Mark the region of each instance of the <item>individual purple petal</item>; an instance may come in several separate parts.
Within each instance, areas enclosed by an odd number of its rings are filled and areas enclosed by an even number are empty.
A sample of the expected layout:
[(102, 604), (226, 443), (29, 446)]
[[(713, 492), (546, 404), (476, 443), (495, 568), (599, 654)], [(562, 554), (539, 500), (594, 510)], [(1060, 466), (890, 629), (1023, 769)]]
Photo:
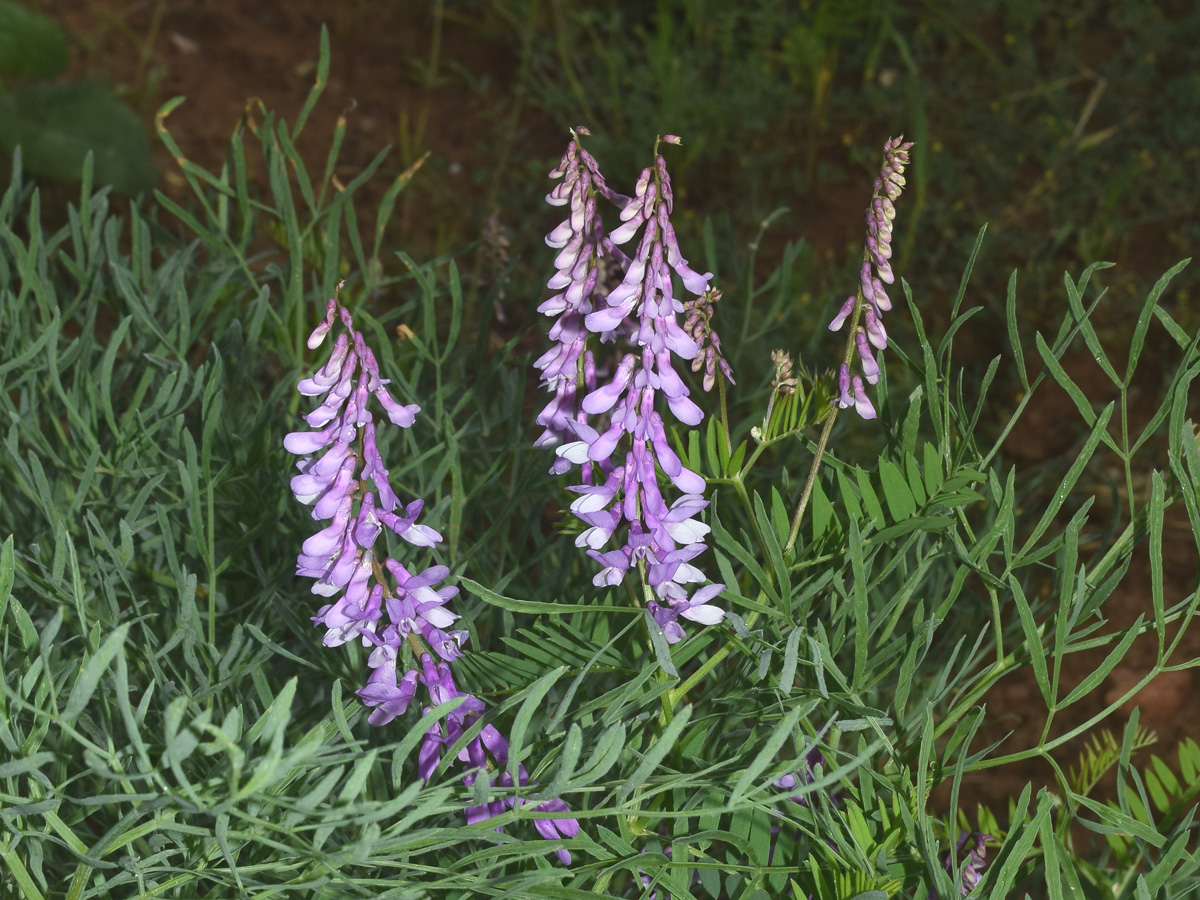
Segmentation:
[(873, 384), (878, 381), (880, 370), (868, 344), (866, 336), (860, 329), (855, 336), (857, 349), (860, 363), (864, 376), (869, 383)]
[(408, 428), (413, 424), (416, 414), (421, 410), (417, 404), (401, 405), (394, 400), (386, 389), (381, 385), (373, 394), (384, 408), (391, 422), (399, 427)]
[(875, 313), (873, 309), (868, 307), (865, 313), (865, 325), (868, 339), (872, 345), (881, 350), (886, 349), (887, 345), (887, 335), (880, 319)]
[(695, 622), (706, 625), (714, 625), (722, 622), (726, 614), (723, 610), (707, 605), (690, 605), (680, 612), (681, 616)]
[(580, 519), (591, 526), (576, 537), (575, 542), (576, 547), (587, 547), (598, 550), (609, 540), (621, 520), (620, 516), (608, 509), (603, 509), (596, 512), (577, 515)]
[(321, 449), (334, 441), (341, 429), (341, 421), (334, 421), (319, 432), (292, 432), (284, 437), (284, 448), (295, 455), (309, 455)]
[(301, 380), (298, 384), (298, 391), (302, 394), (308, 396), (315, 396), (323, 394), (339, 381), (344, 367), (353, 368), (354, 360), (349, 358), (350, 344), (350, 338), (345, 334), (341, 334), (337, 338), (330, 358), (324, 366), (314, 375), (309, 378)]
[(374, 484), (378, 495), (379, 507), (383, 510), (389, 512), (395, 508), (399, 501), (391, 487), (388, 478), (388, 472), (384, 465), (376, 444), (374, 423), (368, 423), (363, 430), (363, 460), (364, 464), (362, 475), (363, 480), (370, 479)]
[(425, 735), (418, 756), (418, 775), (427, 785), (440, 761), (443, 741), (441, 735), (440, 723), (435, 723)]
[(668, 405), (675, 418), (683, 424), (691, 426), (699, 425), (703, 418), (703, 411), (687, 397), (683, 396), (675, 398), (668, 397)]
[(853, 381), (854, 405), (857, 413), (864, 419), (872, 419), (876, 417), (876, 412), (865, 392), (862, 379), (858, 376), (854, 376)]
[(322, 344), (326, 335), (329, 331), (334, 323), (337, 302), (336, 298), (330, 298), (327, 304), (326, 312), (324, 318), (316, 327), (310, 335), (307, 341), (307, 345), (310, 350), (315, 350)]
[(354, 484), (354, 476), (357, 460), (353, 457), (348, 457), (343, 463), (331, 485), (315, 503), (312, 514), (314, 519), (323, 520), (334, 516)]
[(585, 325), (591, 332), (600, 334), (612, 331), (622, 324), (629, 313), (629, 308), (622, 306), (610, 306), (591, 313), (585, 317)]
[(624, 431), (618, 422), (614, 422), (610, 428), (596, 439), (586, 450), (584, 461), (589, 460), (597, 462), (602, 462), (608, 460), (616, 448), (620, 438), (624, 435)]
[(306, 540), (302, 547), (303, 554), (310, 556), (326, 556), (333, 553), (342, 542), (349, 524), (353, 503), (352, 497), (346, 495), (329, 525)]
[(878, 278), (872, 278), (873, 296), (873, 301), (876, 308), (880, 311), (888, 311), (892, 309), (892, 304), (882, 284)]
[(854, 404), (854, 400), (850, 393), (851, 381), (849, 366), (843, 363), (839, 369), (838, 386), (840, 392), (839, 405), (842, 408), (847, 408)]
[(548, 246), (555, 248), (560, 248), (566, 245), (572, 235), (574, 230), (570, 219), (564, 221), (545, 237), (545, 241)]
[(316, 474), (310, 471), (293, 477), (290, 482), (290, 487), (297, 500), (303, 504), (310, 505), (316, 501), (331, 485), (337, 472), (323, 475)]
[(381, 530), (381, 524), (375, 513), (374, 493), (367, 491), (362, 498), (354, 532), (354, 541), (360, 548), (367, 549), (372, 548)]
[(661, 389), (669, 398), (688, 396), (688, 390), (671, 365), (671, 353), (665, 349), (655, 356), (657, 374), (660, 381)]
[(612, 382), (588, 394), (581, 403), (582, 409), (590, 415), (596, 415), (606, 412), (612, 408), (630, 383), (637, 360), (632, 354), (627, 354), (622, 360), (614, 376)]
[(666, 316), (661, 323), (661, 335), (664, 346), (677, 356), (684, 360), (692, 360), (699, 352), (699, 346), (676, 322), (674, 316)]
[(830, 323), (828, 327), (830, 331), (838, 331), (852, 312), (857, 301), (856, 296), (850, 296), (844, 303), (837, 314)]
[(860, 287), (864, 300), (872, 303), (874, 296), (870, 261), (864, 260), (861, 266), (860, 279)]

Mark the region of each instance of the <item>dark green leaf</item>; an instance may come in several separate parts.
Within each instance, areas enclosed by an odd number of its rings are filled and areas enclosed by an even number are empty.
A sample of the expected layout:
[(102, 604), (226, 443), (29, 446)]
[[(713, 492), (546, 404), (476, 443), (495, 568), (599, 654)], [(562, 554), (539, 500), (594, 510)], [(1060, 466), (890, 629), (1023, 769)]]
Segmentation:
[(889, 512), (893, 521), (900, 522), (913, 515), (916, 509), (916, 505), (912, 494), (907, 485), (906, 480), (899, 467), (889, 460), (880, 460), (879, 467), (879, 474)]
[(94, 154), (94, 178), (97, 185), (110, 185), (122, 194), (135, 195), (152, 190), (157, 179), (150, 145), (145, 129), (136, 114), (120, 101), (109, 88), (89, 80), (66, 84), (33, 84), (0, 94), (0, 148), (10, 153), (18, 145), (22, 146), (24, 163), (33, 174), (71, 181), (80, 179), (85, 157), (90, 152)]
[(9, 0), (0, 0), (0, 73), (30, 78), (52, 78), (66, 69), (68, 62), (68, 49), (62, 30), (50, 19)]

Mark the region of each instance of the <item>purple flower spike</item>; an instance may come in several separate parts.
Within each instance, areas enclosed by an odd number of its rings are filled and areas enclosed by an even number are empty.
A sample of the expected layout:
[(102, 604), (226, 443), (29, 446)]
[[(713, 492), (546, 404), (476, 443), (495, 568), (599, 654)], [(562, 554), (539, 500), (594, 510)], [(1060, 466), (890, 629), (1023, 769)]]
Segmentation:
[[(887, 333), (882, 322), (882, 314), (893, 308), (883, 283), (892, 284), (896, 280), (890, 264), (893, 253), (891, 245), (892, 225), (895, 215), (894, 201), (898, 198), (905, 183), (902, 172), (909, 161), (909, 151), (913, 145), (899, 137), (890, 139), (884, 145), (884, 160), (874, 184), (874, 193), (866, 212), (867, 231), (859, 276), (859, 290), (857, 295), (848, 299), (830, 325), (830, 330), (838, 330), (847, 319), (852, 321), (853, 334), (846, 350), (846, 362), (838, 372), (839, 406), (843, 409), (853, 405), (862, 418), (875, 418), (876, 412), (862, 388), (862, 378), (871, 384), (878, 383), (880, 369), (870, 346), (883, 351), (887, 346)], [(849, 365), (856, 348), (862, 375), (850, 380)]]
[[(596, 197), (602, 197), (630, 210), (635, 202), (610, 190), (605, 182), (593, 157), (580, 144), (579, 135), (587, 134), (586, 129), (576, 129), (559, 166), (549, 174), (563, 180), (546, 198), (551, 205), (569, 207), (568, 216), (546, 238), (548, 245), (562, 248), (555, 261), (556, 273), (547, 286), (561, 292), (539, 306), (540, 312), (557, 317), (552, 333), (559, 346), (536, 362), (544, 385), (555, 397), (537, 419), (544, 429), (537, 446), (554, 446), (573, 439), (570, 422), (586, 423), (586, 413), (578, 407), (578, 363), (585, 349), (585, 318), (603, 306), (596, 300), (628, 259), (604, 234), (603, 222), (596, 209)], [(617, 328), (625, 315), (604, 309), (606, 331)]]
[[(459, 588), (440, 585), (450, 573), (445, 565), (411, 569), (386, 555), (376, 555), (375, 545), (385, 527), (414, 546), (433, 546), (442, 540), (436, 531), (416, 522), (424, 505), (418, 498), (402, 506), (392, 486), (377, 439), (371, 397), (386, 416), (381, 426), (411, 427), (420, 407), (398, 403), (388, 391), (374, 355), (336, 297), (328, 301), (325, 316), (311, 335), (308, 346), (316, 349), (339, 321), (346, 331), (337, 337), (330, 360), (314, 375), (299, 382), (300, 393), (319, 399), (319, 405), (305, 420), (318, 431), (294, 431), (283, 440), (286, 450), (303, 457), (290, 484), (298, 500), (313, 507), (313, 519), (330, 521), (305, 541), (297, 560), (297, 574), (314, 580), (312, 592), (330, 599), (311, 620), (326, 629), (322, 643), (332, 648), (356, 639), (373, 648), (367, 663), (373, 671), (357, 694), (370, 711), (368, 722), (379, 727), (406, 713), (422, 686), (427, 696), (426, 709), (457, 697), (463, 704), (428, 731), (417, 758), (417, 772), (425, 781), (432, 777), (444, 751), (483, 715), (484, 702), (457, 689), (447, 662), (461, 658), (468, 632), (452, 628), (459, 617), (449, 606)], [(489, 724), (459, 758), (470, 765), (464, 780), (472, 784), (477, 770), (489, 764), (488, 753), (502, 766), (507, 762), (507, 741)], [(540, 832), (553, 821), (555, 838), (578, 834), (576, 820), (563, 818), (535, 822)], [(570, 812), (560, 799), (543, 804), (547, 813)], [(478, 809), (468, 809), (468, 821), (479, 819)], [(560, 859), (570, 860), (565, 850), (557, 850)]]
[[(547, 428), (536, 445), (557, 447), (553, 473), (579, 465), (582, 483), (569, 488), (577, 495), (570, 510), (588, 526), (575, 542), (603, 567), (593, 580), (598, 588), (618, 585), (630, 568), (638, 568), (657, 596), (651, 610), (671, 642), (684, 638), (681, 619), (703, 624), (720, 622), (725, 612), (707, 604), (725, 588), (709, 584), (690, 595), (679, 585), (704, 579), (697, 569), (672, 555), (694, 546), (687, 559), (702, 551), (707, 528), (691, 516), (703, 508), (704, 478), (684, 467), (664, 428), (662, 403), (679, 424), (696, 427), (704, 417), (679, 372), (678, 360), (691, 361), (692, 372), (703, 371), (703, 389), (715, 387), (718, 374), (734, 382), (712, 323), (714, 305), (722, 295), (710, 285), (713, 276), (690, 268), (672, 224), (673, 192), (665, 160), (660, 156), (640, 174), (631, 199), (612, 193), (604, 183), (592, 158), (579, 145), (577, 129), (559, 168), (550, 174), (564, 180), (547, 198), (552, 205), (571, 205), (572, 216), (549, 233), (547, 244), (560, 249), (548, 287), (561, 293), (538, 308), (560, 316), (549, 336), (559, 344), (535, 363), (555, 397), (537, 421)], [(621, 224), (606, 237), (595, 209), (596, 195), (617, 203)], [(587, 346), (615, 344), (607, 381), (598, 377), (596, 361)], [(659, 482), (661, 476), (699, 503), (685, 508), (668, 505)], [(624, 546), (605, 549), (622, 531)], [(630, 256), (616, 246), (636, 242)], [(659, 143), (679, 143), (678, 137), (667, 135)], [(606, 417), (606, 422), (590, 423), (588, 417)]]

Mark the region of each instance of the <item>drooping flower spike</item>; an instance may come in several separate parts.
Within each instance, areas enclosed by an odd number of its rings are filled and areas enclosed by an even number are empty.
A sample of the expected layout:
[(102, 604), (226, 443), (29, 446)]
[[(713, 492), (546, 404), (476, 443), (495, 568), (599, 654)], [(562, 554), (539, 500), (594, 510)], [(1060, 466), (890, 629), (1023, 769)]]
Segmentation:
[[(582, 125), (572, 131), (572, 139), (560, 163), (549, 175), (563, 180), (545, 197), (550, 206), (569, 206), (569, 216), (545, 237), (547, 245), (560, 250), (555, 260), (556, 273), (546, 285), (557, 293), (538, 307), (539, 312), (557, 318), (548, 335), (555, 344), (533, 364), (541, 373), (542, 383), (555, 394), (536, 420), (545, 429), (534, 446), (555, 446), (574, 439), (571, 423), (586, 424), (587, 416), (579, 407), (577, 395), (581, 380), (586, 387), (595, 388), (595, 365), (590, 353), (585, 352), (588, 335), (583, 319), (595, 309), (595, 295), (605, 289), (611, 271), (623, 271), (629, 258), (606, 236), (596, 203), (597, 196), (621, 206), (630, 199), (609, 189), (594, 158), (580, 144), (579, 137), (590, 133)], [(567, 471), (570, 463), (558, 456), (551, 471), (559, 475)]]
[[(874, 184), (872, 200), (866, 211), (867, 235), (865, 240), (857, 293), (847, 298), (829, 325), (830, 331), (839, 331), (848, 319), (851, 323), (853, 343), (839, 372), (839, 406), (845, 408), (853, 406), (864, 419), (876, 418), (876, 412), (865, 392), (863, 380), (874, 385), (879, 379), (879, 366), (871, 349), (886, 350), (888, 337), (882, 322), (882, 314), (893, 307), (883, 283), (894, 284), (894, 275), (890, 263), (892, 255), (891, 243), (895, 206), (905, 184), (903, 173), (909, 161), (909, 151), (913, 145), (901, 136), (887, 140), (884, 146), (884, 162)], [(850, 376), (850, 363), (856, 354), (862, 374)]]
[[(698, 426), (704, 415), (676, 370), (676, 360), (699, 360), (715, 380), (716, 365), (732, 380), (711, 324), (710, 274), (697, 274), (682, 255), (671, 219), (673, 194), (665, 160), (656, 153), (655, 164), (641, 172), (631, 200), (608, 189), (592, 157), (578, 145), (583, 129), (575, 129), (563, 162), (550, 176), (564, 179), (547, 198), (555, 206), (570, 199), (572, 216), (546, 238), (552, 246), (565, 246), (554, 263), (558, 272), (547, 286), (564, 292), (542, 305), (542, 312), (561, 315), (549, 335), (558, 344), (536, 363), (555, 398), (537, 421), (548, 427), (538, 444), (557, 444), (559, 434), (569, 434), (556, 450), (556, 473), (578, 464), (583, 474), (570, 510), (588, 526), (575, 542), (602, 566), (593, 582), (599, 587), (618, 585), (630, 569), (638, 569), (650, 593), (646, 605), (670, 644), (686, 636), (680, 620), (715, 625), (725, 613), (709, 604), (725, 587), (711, 584), (692, 591), (687, 586), (705, 582), (704, 574), (688, 562), (703, 551), (708, 527), (693, 517), (706, 507), (703, 478), (685, 467), (669, 443), (663, 416), (656, 407), (660, 395), (671, 415), (684, 426)], [(610, 380), (600, 383), (591, 344), (614, 344), (620, 354)], [(620, 225), (606, 236), (594, 205), (598, 195), (620, 206)], [(694, 298), (687, 330), (676, 321), (686, 306), (675, 294), (675, 277)], [(668, 504), (659, 481), (660, 471), (682, 495)], [(575, 374), (551, 362), (559, 359), (584, 360)], [(619, 250), (641, 233), (632, 258)], [(620, 530), (624, 543), (616, 549), (603, 550)], [(680, 138), (667, 134), (660, 142), (678, 144)], [(563, 406), (580, 398), (574, 410)]]
[[(304, 419), (314, 431), (296, 431), (285, 436), (284, 448), (301, 458), (290, 486), (299, 501), (312, 507), (313, 518), (326, 524), (304, 542), (297, 560), (297, 574), (314, 580), (311, 592), (329, 600), (311, 620), (326, 628), (323, 644), (332, 647), (357, 639), (373, 649), (367, 661), (372, 673), (357, 694), (370, 711), (369, 723), (379, 727), (404, 714), (424, 688), (426, 710), (460, 696), (464, 702), (427, 733), (418, 756), (418, 775), (428, 782), (442, 756), (484, 713), (483, 701), (456, 688), (448, 663), (461, 657), (469, 633), (453, 627), (459, 616), (447, 606), (459, 589), (442, 585), (450, 570), (440, 564), (416, 571), (374, 548), (384, 528), (416, 547), (431, 547), (442, 540), (435, 530), (416, 523), (424, 503), (418, 499), (402, 506), (393, 488), (377, 443), (376, 422), (369, 403), (373, 397), (393, 426), (409, 428), (420, 407), (400, 404), (389, 393), (375, 357), (362, 334), (354, 329), (352, 317), (335, 296), (328, 301), (323, 319), (309, 337), (308, 348), (316, 350), (339, 321), (344, 326), (328, 362), (312, 376), (299, 381), (299, 393), (324, 400)], [(472, 786), (480, 773), (507, 766), (508, 743), (493, 726), (488, 724), (457, 756), (466, 766), (465, 783)], [(572, 818), (536, 818), (535, 825), (544, 837), (574, 837), (579, 824)], [(467, 810), (468, 822), (485, 818), (514, 803), (510, 799)], [(538, 805), (534, 812), (569, 813), (564, 802), (556, 798)], [(513, 785), (505, 772), (494, 784), (512, 789)], [(570, 853), (563, 848), (555, 852), (565, 865), (570, 863)], [(530, 783), (524, 767), (519, 767), (520, 786)]]

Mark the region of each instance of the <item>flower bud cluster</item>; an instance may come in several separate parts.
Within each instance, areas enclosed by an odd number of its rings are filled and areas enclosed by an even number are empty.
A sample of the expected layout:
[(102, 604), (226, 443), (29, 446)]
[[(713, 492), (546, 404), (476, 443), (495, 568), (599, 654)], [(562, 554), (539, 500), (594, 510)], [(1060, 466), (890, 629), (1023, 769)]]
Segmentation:
[(908, 162), (912, 142), (904, 142), (902, 135), (885, 142), (883, 164), (874, 184), (872, 200), (866, 212), (867, 232), (860, 272), (859, 291), (847, 299), (828, 327), (837, 332), (849, 317), (862, 375), (851, 375), (849, 362), (843, 363), (838, 373), (839, 405), (843, 408), (853, 406), (864, 419), (875, 418), (876, 412), (865, 392), (863, 379), (872, 384), (878, 382), (880, 370), (872, 349), (883, 350), (887, 345), (887, 334), (882, 323), (882, 313), (893, 308), (883, 284), (894, 284), (894, 276), (890, 263), (895, 202), (899, 197), (906, 182), (903, 173)]
[[(430, 547), (442, 540), (437, 531), (416, 522), (424, 504), (418, 499), (403, 507), (394, 491), (376, 441), (375, 421), (368, 402), (373, 396), (396, 427), (409, 428), (420, 407), (398, 404), (388, 391), (374, 355), (348, 312), (334, 297), (328, 301), (324, 317), (309, 337), (308, 348), (316, 350), (339, 320), (346, 330), (336, 338), (330, 359), (314, 376), (299, 381), (300, 394), (324, 399), (304, 420), (314, 430), (289, 433), (284, 440), (286, 450), (301, 457), (291, 487), (299, 502), (312, 506), (312, 518), (329, 523), (305, 541), (297, 561), (297, 574), (314, 579), (312, 593), (331, 599), (311, 620), (326, 627), (323, 643), (332, 648), (357, 638), (372, 649), (367, 663), (373, 672), (357, 695), (371, 711), (368, 722), (378, 727), (405, 713), (422, 686), (428, 696), (425, 711), (454, 698), (465, 698), (457, 708), (427, 732), (418, 757), (418, 773), (428, 782), (447, 747), (451, 746), (483, 715), (484, 702), (456, 688), (448, 663), (461, 657), (468, 632), (452, 628), (459, 616), (446, 606), (458, 593), (457, 587), (438, 586), (450, 573), (443, 564), (412, 572), (394, 557), (376, 555), (375, 545), (385, 527), (413, 546)], [(491, 724), (460, 752), (458, 759), (468, 765), (468, 785), (490, 767), (489, 756), (501, 769), (507, 764), (507, 742)], [(541, 834), (574, 836), (579, 828), (573, 819), (547, 819), (536, 822)], [(566, 804), (556, 799), (537, 806), (536, 811), (565, 812)], [(569, 863), (569, 853), (561, 849), (558, 856)]]
[[(632, 199), (611, 193), (604, 185), (593, 159), (578, 146), (578, 129), (560, 167), (550, 174), (565, 179), (547, 198), (553, 205), (568, 197), (572, 215), (546, 239), (553, 247), (564, 241), (549, 288), (566, 290), (541, 307), (545, 313), (564, 309), (550, 336), (559, 344), (537, 362), (546, 385), (557, 392), (550, 408), (571, 431), (571, 438), (557, 447), (557, 472), (579, 464), (583, 483), (570, 489), (579, 495), (570, 508), (588, 527), (575, 542), (603, 567), (593, 581), (598, 587), (618, 585), (631, 567), (639, 570), (653, 594), (647, 607), (671, 644), (685, 637), (680, 618), (711, 625), (723, 620), (724, 612), (707, 604), (725, 588), (712, 583), (689, 594), (689, 585), (705, 582), (705, 576), (689, 562), (702, 552), (708, 528), (695, 517), (706, 507), (704, 478), (685, 467), (670, 445), (656, 401), (661, 394), (672, 416), (685, 426), (697, 426), (704, 417), (675, 368), (675, 360), (696, 360), (702, 347), (676, 322), (685, 305), (674, 296), (673, 275), (692, 296), (704, 297), (712, 274), (697, 274), (683, 257), (670, 218), (674, 199), (665, 161), (661, 156), (638, 179)], [(608, 382), (600, 384), (587, 346), (591, 337), (626, 348)], [(607, 237), (594, 207), (597, 194), (621, 206), (620, 223)], [(542, 361), (561, 358), (584, 359), (571, 388), (550, 380), (550, 373), (570, 377), (565, 367), (551, 368)], [(606, 292), (599, 287), (601, 258), (620, 266), (621, 281)], [(659, 470), (683, 494), (668, 505), (659, 484)], [(574, 397), (583, 393), (577, 409), (565, 415), (559, 398)], [(628, 526), (619, 549), (603, 550), (623, 524)], [(641, 237), (632, 259), (618, 249), (641, 232)], [(563, 326), (567, 309), (577, 313), (568, 332)], [(589, 425), (592, 416), (607, 417), (607, 424)], [(587, 179), (593, 187), (590, 194), (576, 187)], [(665, 136), (662, 142), (679, 143), (678, 137)], [(582, 253), (592, 253), (585, 266)]]
[(716, 382), (716, 372), (718, 368), (730, 384), (736, 384), (729, 363), (722, 355), (719, 336), (712, 326), (712, 319), (715, 313), (715, 304), (723, 297), (722, 291), (710, 288), (702, 295), (684, 302), (684, 330), (697, 344), (701, 350), (692, 361), (691, 372), (698, 372), (704, 368), (703, 387), (705, 392), (711, 391)]

